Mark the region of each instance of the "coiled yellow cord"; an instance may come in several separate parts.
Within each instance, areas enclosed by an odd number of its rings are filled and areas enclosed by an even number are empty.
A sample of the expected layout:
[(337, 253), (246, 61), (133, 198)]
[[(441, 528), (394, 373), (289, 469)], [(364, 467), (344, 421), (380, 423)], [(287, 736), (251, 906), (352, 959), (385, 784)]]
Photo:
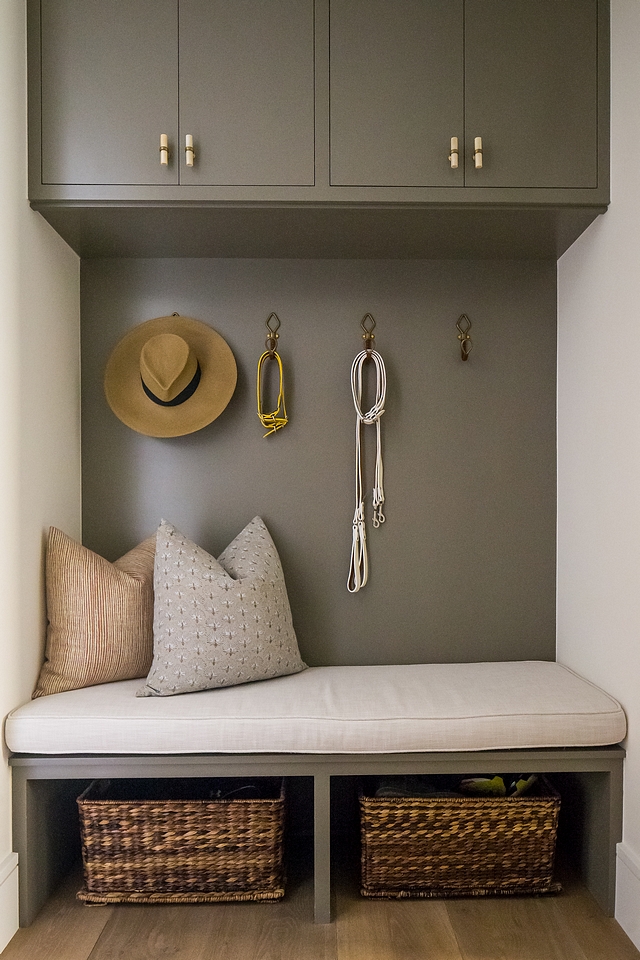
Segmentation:
[[(267, 430), (264, 437), (274, 433), (285, 426), (288, 422), (285, 404), (283, 377), (283, 368), (281, 358), (277, 352), (268, 350), (263, 353), (258, 362), (257, 375), (257, 412), (261, 423)], [(278, 362), (279, 374), (279, 387), (277, 405), (276, 409), (269, 413), (264, 413), (262, 407), (262, 370), (266, 359), (274, 359)]]

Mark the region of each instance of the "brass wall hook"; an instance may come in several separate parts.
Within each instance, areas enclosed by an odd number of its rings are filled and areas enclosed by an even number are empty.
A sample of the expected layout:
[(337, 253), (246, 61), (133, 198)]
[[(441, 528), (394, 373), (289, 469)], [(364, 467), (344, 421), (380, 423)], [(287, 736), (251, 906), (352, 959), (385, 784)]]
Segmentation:
[[(274, 312), (269, 315), (265, 323), (268, 333), (265, 343), (266, 347), (258, 362), (256, 385), (257, 405), (257, 413), (262, 425), (267, 431), (264, 436), (274, 434), (288, 424), (288, 418), (285, 404), (283, 366), (282, 361), (277, 351), (278, 331), (280, 324), (279, 317)], [(277, 362), (279, 378), (277, 405), (275, 409), (269, 412), (263, 411), (263, 373), (265, 362), (272, 359)]]
[[(268, 333), (268, 334), (265, 344), (270, 357), (274, 357), (277, 345), (277, 341), (279, 337), (278, 330), (281, 324), (279, 318), (275, 312), (272, 312), (267, 319), (265, 323)], [(274, 321), (272, 326), (272, 317)]]
[(458, 337), (461, 347), (461, 359), (466, 362), (473, 345), (469, 332), (472, 326), (471, 322), (466, 314), (462, 314), (457, 321), (456, 326), (459, 332)]
[(373, 332), (376, 326), (376, 321), (370, 313), (367, 313), (363, 318), (360, 325), (363, 330), (363, 339), (365, 342), (365, 349), (369, 357), (374, 346), (375, 336)]

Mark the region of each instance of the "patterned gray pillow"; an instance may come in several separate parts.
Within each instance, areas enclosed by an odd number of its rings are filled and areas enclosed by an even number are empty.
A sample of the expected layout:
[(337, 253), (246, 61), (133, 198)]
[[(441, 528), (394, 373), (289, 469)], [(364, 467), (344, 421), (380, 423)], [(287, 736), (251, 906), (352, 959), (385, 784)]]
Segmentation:
[(154, 578), (154, 658), (145, 686), (138, 691), (137, 696), (165, 696), (244, 683), (298, 672), (306, 668), (300, 657), (281, 565), (275, 546), (262, 520), (257, 516), (223, 552), (218, 561), (163, 519), (157, 532)]

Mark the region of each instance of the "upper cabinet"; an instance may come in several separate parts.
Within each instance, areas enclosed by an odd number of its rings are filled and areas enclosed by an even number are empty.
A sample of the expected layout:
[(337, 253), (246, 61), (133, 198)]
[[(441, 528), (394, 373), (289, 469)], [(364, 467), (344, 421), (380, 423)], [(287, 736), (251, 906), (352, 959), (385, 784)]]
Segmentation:
[(344, 186), (548, 188), (597, 188), (598, 162), (598, 10), (594, 0), (398, 0), (330, 0), (330, 82), (331, 184)]
[[(314, 179), (314, 0), (179, 0), (154, 0), (154, 5), (138, 0), (41, 0), (41, 44), (42, 98), (41, 165), (43, 185), (313, 185)], [(187, 137), (192, 138), (194, 163), (188, 164)], [(166, 138), (167, 153), (161, 156), (161, 137)]]
[(29, 193), (31, 202), (83, 256), (558, 256), (608, 204), (609, 0), (154, 0), (27, 0), (29, 56)]
[(44, 185), (69, 184), (177, 184), (176, 167), (161, 166), (159, 150), (161, 132), (175, 144), (178, 132), (178, 24), (176, 0), (155, 0), (151, 18), (148, 4), (138, 0), (41, 0), (41, 178)]
[[(598, 184), (598, 70), (606, 67), (598, 62), (598, 5), (596, 0), (465, 0), (465, 184), (485, 188), (523, 188), (534, 191), (543, 188), (596, 188)], [(476, 170), (472, 159), (474, 138), (482, 137), (483, 166)]]
[[(179, 0), (180, 65), (179, 69), (181, 169), (180, 182), (189, 185), (241, 185), (313, 186), (315, 170), (314, 87), (314, 0)], [(193, 138), (195, 157), (192, 167), (184, 164), (184, 148), (187, 135)]]
[(330, 183), (337, 186), (392, 186), (437, 187), (464, 185), (462, 165), (452, 169), (448, 160), (451, 136), (458, 136), (462, 145), (464, 122), (464, 73), (463, 0), (394, 0), (330, 0)]

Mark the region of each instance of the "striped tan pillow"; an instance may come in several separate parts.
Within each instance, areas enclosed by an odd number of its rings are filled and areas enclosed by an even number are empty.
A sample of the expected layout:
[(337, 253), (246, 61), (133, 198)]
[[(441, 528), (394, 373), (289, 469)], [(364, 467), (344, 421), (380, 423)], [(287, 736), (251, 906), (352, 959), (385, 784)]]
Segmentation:
[(112, 564), (67, 536), (53, 526), (49, 532), (46, 557), (46, 591), (48, 623), (45, 659), (33, 697), (37, 697), (101, 683), (146, 676), (151, 664), (153, 651), (153, 575), (156, 537), (149, 538)]

